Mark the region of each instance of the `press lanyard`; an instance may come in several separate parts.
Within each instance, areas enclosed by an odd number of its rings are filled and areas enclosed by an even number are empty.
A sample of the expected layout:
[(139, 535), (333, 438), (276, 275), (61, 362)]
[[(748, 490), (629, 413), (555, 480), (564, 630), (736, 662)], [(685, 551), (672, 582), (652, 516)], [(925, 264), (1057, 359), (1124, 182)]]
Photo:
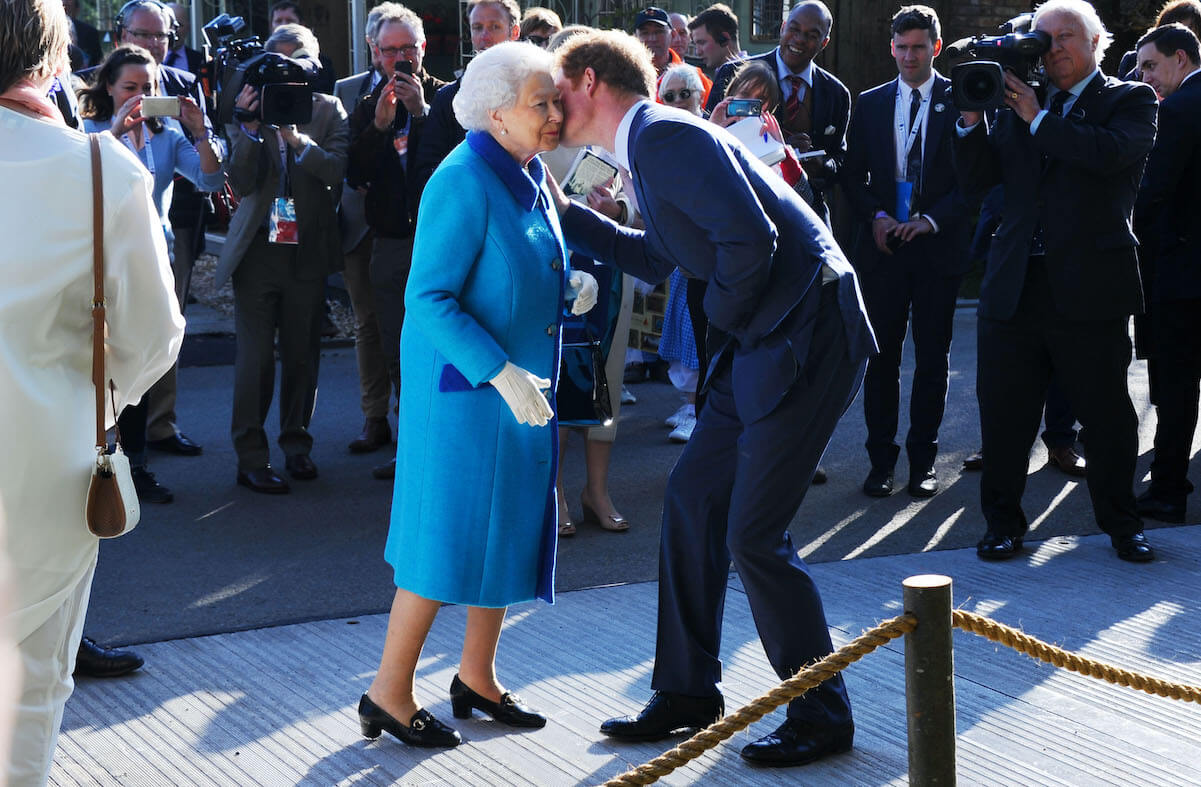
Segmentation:
[[(155, 168), (153, 152), (150, 148), (150, 142), (152, 134), (149, 128), (143, 125), (143, 146), (141, 151), (136, 147), (130, 132), (123, 134), (121, 138), (123, 142), (144, 165), (151, 176), (152, 182), (155, 177)], [(147, 153), (143, 156), (142, 150)]]
[(902, 152), (898, 159), (898, 171), (900, 179), (904, 179), (905, 166), (912, 148), (915, 143), (917, 134), (924, 127), (929, 111), (931, 96), (923, 96), (917, 116), (914, 120), (913, 126), (909, 128), (907, 136), (905, 130), (908, 123), (908, 101), (904, 96), (904, 92), (899, 86), (896, 104), (897, 136), (898, 140), (905, 136)]

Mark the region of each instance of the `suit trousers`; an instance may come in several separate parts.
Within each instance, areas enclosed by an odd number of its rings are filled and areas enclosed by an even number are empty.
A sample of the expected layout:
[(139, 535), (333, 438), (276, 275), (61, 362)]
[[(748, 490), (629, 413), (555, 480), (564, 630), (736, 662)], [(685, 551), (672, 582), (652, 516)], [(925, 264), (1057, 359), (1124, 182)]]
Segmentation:
[(365, 418), (386, 418), (391, 394), (391, 387), (387, 360), (382, 347), (375, 298), (369, 272), (373, 243), (373, 233), (369, 230), (361, 242), (344, 257), (345, 264), (343, 276), (350, 298), (355, 320), (355, 348), (361, 395), (361, 408)]
[[(147, 407), (147, 437), (151, 440), (171, 439), (178, 431), (176, 410), (178, 361), (149, 390), (144, 400)], [(203, 226), (198, 218), (195, 226), (173, 226), (174, 237), (172, 265), (175, 289), (181, 313), (185, 312), (189, 295), (191, 278), (196, 256), (195, 251), (198, 245), (197, 234), (201, 232)]]
[(1151, 466), (1151, 493), (1155, 498), (1183, 506), (1194, 487), (1186, 477), (1198, 418), (1198, 397), (1201, 384), (1201, 298), (1156, 302), (1152, 310), (1154, 353), (1148, 364), (1153, 365), (1157, 391), (1156, 409), (1158, 418), (1154, 442), (1154, 456)]
[(400, 362), (399, 357), (400, 339), (405, 313), (404, 296), (412, 261), (414, 237), (400, 239), (375, 236), (370, 262), (370, 278), (374, 293), (380, 332), (380, 345), (394, 389), (398, 398), (400, 389)]
[(264, 426), (275, 388), (275, 338), (277, 330), (281, 370), (279, 444), (286, 457), (310, 453), (313, 440), (308, 428), (315, 403), (319, 367), (320, 331), (325, 295), (325, 276), (309, 278), (296, 275), (297, 246), (268, 244), (265, 231), (259, 231), (233, 274), (236, 344), (233, 409), (231, 430), (239, 471), (249, 472), (269, 464), (269, 449)]
[(1112, 536), (1130, 535), (1143, 531), (1132, 494), (1137, 450), (1137, 419), (1127, 389), (1127, 372), (1132, 355), (1127, 318), (1068, 320), (1056, 310), (1051, 286), (1041, 257), (1031, 258), (1017, 310), (1011, 320), (978, 319), (977, 393), (981, 420), (982, 449), (986, 459), (981, 478), (981, 506), (989, 531), (1003, 536), (1022, 537), (1029, 524), (1021, 506), (1032, 445), (1036, 435), (1051, 379), (1058, 381), (1087, 433), (1088, 467), (1087, 484), (1098, 526)]
[(874, 269), (859, 277), (867, 312), (877, 338), (879, 353), (868, 361), (863, 398), (867, 433), (866, 448), (873, 468), (891, 471), (896, 463), (900, 450), (895, 441), (898, 428), (900, 400), (900, 371), (904, 342), (910, 324), (912, 328), (915, 361), (909, 407), (910, 425), (905, 444), (912, 476), (933, 467), (937, 451), (939, 429), (944, 413), (949, 377), (949, 353), (952, 337), (954, 313), (961, 275), (931, 276), (920, 271), (923, 260), (903, 258), (899, 256), (882, 260)]
[[(743, 423), (731, 386), (731, 364), (726, 359), (716, 368), (696, 429), (668, 480), (661, 536), (657, 646), (652, 688), (695, 696), (712, 696), (721, 677), (720, 644), (724, 603), (731, 559), (741, 579), (768, 660), (782, 679), (833, 650), (819, 593), (787, 530), (803, 499), (815, 469), (837, 423), (855, 395), (863, 370), (863, 362), (851, 362), (837, 299), (837, 283), (831, 282), (814, 295), (822, 298), (808, 359), (790, 392), (772, 413), (752, 423)], [(851, 721), (851, 707), (840, 675), (789, 703), (788, 717), (822, 723), (839, 724)]]
[(91, 564), (77, 583), (65, 596), (63, 603), (39, 628), (17, 644), (21, 673), (20, 693), (16, 708), (7, 778), (8, 787), (41, 787), (46, 784), (52, 763), (65, 705), (74, 688), (73, 671), (83, 629), (96, 563), (94, 556)]

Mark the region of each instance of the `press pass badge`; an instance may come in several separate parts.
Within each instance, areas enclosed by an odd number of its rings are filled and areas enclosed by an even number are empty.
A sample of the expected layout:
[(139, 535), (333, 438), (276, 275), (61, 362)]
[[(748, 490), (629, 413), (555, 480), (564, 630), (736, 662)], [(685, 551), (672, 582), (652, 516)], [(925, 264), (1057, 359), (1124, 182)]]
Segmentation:
[(268, 239), (270, 243), (294, 245), (298, 244), (298, 229), (296, 217), (294, 198), (290, 197), (278, 197), (274, 199), (269, 219)]

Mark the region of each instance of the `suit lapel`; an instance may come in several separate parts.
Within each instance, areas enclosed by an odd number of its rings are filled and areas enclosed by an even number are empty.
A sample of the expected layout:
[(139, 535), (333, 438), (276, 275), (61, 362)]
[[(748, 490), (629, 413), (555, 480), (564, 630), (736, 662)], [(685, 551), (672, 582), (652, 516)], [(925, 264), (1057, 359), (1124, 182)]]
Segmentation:
[[(936, 73), (925, 128), (927, 137), (924, 144), (923, 153), (923, 173), (928, 171), (929, 162), (935, 158), (941, 144), (945, 126), (943, 118), (947, 105), (946, 92), (949, 81)], [(942, 111), (937, 110), (939, 106), (943, 107)]]
[(646, 122), (647, 109), (645, 107), (637, 112), (632, 120), (627, 143), (627, 156), (630, 162), (630, 170), (633, 177), (635, 191), (642, 217), (648, 231), (654, 227), (654, 219), (643, 183), (634, 152), (636, 140)]
[(820, 68), (814, 65), (813, 74), (813, 103), (812, 107), (810, 135), (815, 149), (820, 147), (818, 137), (823, 136), (827, 118), (829, 113), (830, 91), (825, 83), (825, 78)]

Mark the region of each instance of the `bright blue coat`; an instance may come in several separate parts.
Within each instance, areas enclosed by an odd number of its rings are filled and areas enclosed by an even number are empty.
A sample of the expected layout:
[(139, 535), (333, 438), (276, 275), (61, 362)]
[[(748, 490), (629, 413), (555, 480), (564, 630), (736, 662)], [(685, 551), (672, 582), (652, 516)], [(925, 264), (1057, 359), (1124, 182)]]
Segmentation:
[(566, 254), (558, 219), (546, 189), (541, 162), (536, 157), (523, 169), (489, 134), (474, 132), (448, 155), (429, 181), (421, 199), (412, 264), (405, 295), (406, 314), (401, 339), (401, 387), (397, 459), (392, 515), (385, 556), (394, 569), (396, 585), (431, 600), (495, 608), (537, 598), (552, 602), (556, 537), (554, 482), (557, 463), (557, 427), (554, 421), (540, 428), (518, 423), (497, 390), (487, 382), (509, 361), (552, 382), (557, 378), (566, 289)]

